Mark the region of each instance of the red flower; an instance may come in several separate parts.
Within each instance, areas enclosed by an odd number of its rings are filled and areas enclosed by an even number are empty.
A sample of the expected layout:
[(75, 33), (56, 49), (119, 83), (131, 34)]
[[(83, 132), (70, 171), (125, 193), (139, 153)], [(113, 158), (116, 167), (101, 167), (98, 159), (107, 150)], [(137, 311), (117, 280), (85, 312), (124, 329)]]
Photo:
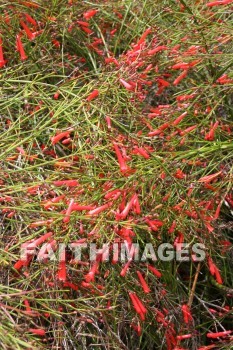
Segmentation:
[(147, 28), (143, 34), (141, 36), (139, 40), (136, 44), (137, 45), (139, 45), (145, 42), (145, 40), (149, 33), (150, 34), (152, 32), (151, 28)]
[(149, 159), (150, 157), (150, 156), (144, 148), (135, 146), (132, 152), (133, 154), (137, 154), (142, 156), (146, 159)]
[(20, 36), (18, 34), (16, 37), (16, 45), (17, 49), (20, 54), (21, 60), (26, 60), (27, 58), (27, 57), (24, 50), (21, 40)]
[(119, 79), (122, 84), (126, 89), (130, 91), (134, 90), (134, 87), (123, 79)]
[(145, 315), (147, 312), (146, 308), (144, 306), (141, 301), (137, 296), (136, 293), (130, 292), (129, 291), (129, 295), (131, 299), (132, 303), (134, 307), (134, 308), (139, 315), (142, 321), (146, 320), (145, 319)]
[(205, 176), (199, 179), (198, 182), (206, 183), (210, 183), (210, 182), (218, 177), (222, 172), (223, 171), (221, 171), (217, 172), (217, 173)]
[(63, 217), (63, 222), (66, 223), (68, 223), (70, 220), (70, 215), (73, 209), (74, 199), (71, 199), (71, 200), (68, 207), (64, 218)]
[(90, 101), (94, 99), (99, 95), (99, 91), (96, 89), (94, 90), (93, 90), (91, 94), (85, 99), (90, 102)]
[(213, 126), (207, 134), (206, 133), (205, 140), (211, 141), (215, 140), (214, 139), (215, 134), (214, 136), (215, 131), (219, 124), (218, 120), (217, 122), (215, 122)]
[(124, 266), (121, 271), (120, 274), (120, 276), (125, 277), (125, 276), (127, 272), (129, 267), (132, 260), (129, 260)]
[(30, 327), (29, 332), (39, 336), (45, 336), (46, 333), (44, 329), (40, 328), (35, 328), (37, 329), (31, 328)]
[(83, 17), (87, 20), (88, 20), (94, 16), (98, 11), (99, 10), (92, 9), (88, 11), (83, 14)]
[(62, 261), (59, 262), (58, 271), (57, 276), (58, 280), (63, 281), (65, 282), (66, 280), (66, 262), (62, 260)]
[(182, 170), (181, 169), (177, 169), (177, 170), (174, 176), (178, 179), (182, 179), (185, 178), (186, 174), (182, 172)]
[(137, 274), (141, 285), (145, 293), (149, 293), (151, 291), (145, 280), (140, 271), (137, 271)]
[(211, 7), (222, 5), (225, 5), (233, 3), (233, 0), (217, 0), (219, 1), (214, 1), (206, 4), (206, 6)]
[(182, 79), (183, 80), (187, 75), (188, 71), (187, 69), (185, 70), (174, 80), (173, 85), (178, 85)]
[(180, 132), (180, 135), (183, 136), (188, 133), (194, 130), (197, 126), (198, 125), (194, 125), (192, 126), (191, 126)]
[(29, 15), (30, 14), (24, 13), (24, 15), (26, 18), (26, 20), (34, 26), (37, 26), (37, 22)]
[(24, 29), (29, 40), (33, 40), (36, 36), (34, 32), (33, 34), (31, 31), (25, 23), (21, 20), (20, 23), (21, 25)]
[(148, 269), (157, 277), (160, 278), (162, 275), (160, 271), (159, 271), (154, 267), (150, 265), (147, 265)]
[(0, 35), (0, 68), (1, 68), (5, 65), (6, 61), (4, 59), (2, 45), (2, 39)]
[(60, 140), (64, 138), (68, 138), (70, 135), (70, 133), (74, 130), (72, 129), (65, 131), (58, 134), (52, 137), (51, 138), (52, 144), (54, 145), (60, 141)]
[(52, 183), (56, 186), (60, 186), (59, 187), (61, 186), (72, 187), (78, 186), (79, 184), (77, 180), (57, 180), (59, 181), (55, 181)]
[(233, 331), (231, 330), (227, 330), (229, 331), (225, 331), (214, 333), (207, 333), (207, 338), (212, 338), (212, 339), (220, 337), (224, 337), (232, 333)]
[(192, 334), (185, 334), (183, 335), (179, 335), (175, 338), (177, 338), (177, 340), (181, 340), (188, 339), (192, 337)]
[(113, 140), (113, 144), (116, 155), (117, 156), (120, 168), (120, 170), (124, 175), (128, 174), (131, 170), (127, 165), (124, 159), (116, 142), (114, 141)]
[(211, 274), (211, 275), (215, 276), (216, 280), (219, 284), (222, 284), (223, 283), (219, 270), (215, 264), (214, 264), (212, 259), (209, 256), (208, 260), (209, 270)]
[(88, 212), (88, 216), (91, 216), (96, 215), (100, 213), (111, 206), (112, 204), (112, 202), (110, 202), (108, 203), (93, 209)]
[(159, 46), (154, 49), (148, 51), (147, 54), (150, 55), (148, 56), (153, 55), (161, 51), (167, 50), (167, 47), (163, 45), (161, 46)]
[(187, 325), (189, 322), (190, 321), (192, 321), (192, 316), (188, 305), (184, 304), (181, 308), (182, 310), (184, 321)]

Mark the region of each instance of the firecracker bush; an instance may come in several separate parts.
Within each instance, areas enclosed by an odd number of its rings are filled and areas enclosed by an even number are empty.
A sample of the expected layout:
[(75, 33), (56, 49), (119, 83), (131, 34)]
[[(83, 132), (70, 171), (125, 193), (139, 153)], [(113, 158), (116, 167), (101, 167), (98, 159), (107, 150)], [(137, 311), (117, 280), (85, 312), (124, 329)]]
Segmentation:
[[(0, 3), (0, 121), (1, 125), (0, 182), (1, 249), (0, 262), (0, 348), (4, 350), (29, 349), (74, 349), (185, 350), (233, 349), (233, 280), (232, 213), (233, 209), (232, 178), (233, 174), (232, 109), (233, 58), (232, 49), (232, 0), (167, 0), (163, 1), (141, 0), (114, 1), (42, 0), (33, 1), (13, 0)], [(83, 251), (82, 260), (76, 261), (70, 243), (96, 244), (100, 248), (107, 243), (111, 248), (124, 242), (131, 249), (136, 242), (142, 250), (149, 243), (155, 248), (164, 243), (171, 244), (176, 252), (182, 243), (201, 243), (205, 248), (205, 260), (198, 261), (193, 257), (188, 261), (164, 261), (152, 259), (136, 261), (132, 258), (124, 262), (114, 259), (103, 261), (104, 250), (91, 262), (87, 251)], [(49, 249), (56, 253), (61, 243), (66, 246), (62, 259), (48, 259)], [(22, 258), (22, 248), (31, 246), (39, 251), (40, 259), (31, 253)]]

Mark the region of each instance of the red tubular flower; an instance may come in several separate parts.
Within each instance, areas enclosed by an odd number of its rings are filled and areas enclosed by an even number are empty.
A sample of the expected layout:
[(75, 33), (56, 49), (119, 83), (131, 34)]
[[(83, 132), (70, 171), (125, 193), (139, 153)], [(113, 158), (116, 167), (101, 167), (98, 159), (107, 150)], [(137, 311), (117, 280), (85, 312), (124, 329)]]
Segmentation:
[(24, 266), (27, 266), (31, 260), (32, 258), (31, 256), (30, 259), (28, 257), (27, 261), (18, 260), (14, 265), (14, 269), (19, 270)]
[(189, 63), (183, 62), (179, 62), (181, 63), (178, 63), (172, 66), (171, 68), (176, 70), (178, 69), (182, 69), (187, 70), (189, 67)]
[(170, 83), (165, 80), (161, 78), (158, 78), (157, 80), (160, 85), (165, 86), (165, 87), (170, 86)]
[(120, 274), (120, 276), (125, 277), (126, 274), (129, 268), (130, 264), (132, 260), (129, 260), (124, 266), (121, 271)]
[(192, 337), (192, 334), (185, 334), (183, 335), (179, 335), (176, 337), (178, 341), (179, 340), (183, 340), (188, 339)]
[(175, 229), (176, 225), (176, 221), (174, 220), (168, 231), (169, 234), (173, 233)]
[(96, 272), (97, 273), (99, 265), (99, 261), (95, 261), (92, 266), (90, 270), (85, 276), (85, 280), (87, 283), (92, 282), (94, 282), (95, 276)]
[(63, 283), (64, 287), (68, 287), (76, 291), (79, 289), (78, 286), (70, 282), (67, 281)]
[(1, 68), (5, 65), (6, 61), (4, 59), (3, 52), (2, 43), (2, 39), (0, 35), (0, 68)]
[(35, 21), (29, 14), (25, 13), (24, 12), (24, 16), (25, 16), (27, 21), (34, 26), (38, 26), (37, 25), (36, 19)]
[(184, 235), (180, 232), (178, 232), (178, 236), (175, 238), (174, 243), (175, 244), (173, 244), (177, 251), (179, 251), (181, 249), (180, 244), (182, 244), (184, 241)]
[(188, 305), (184, 304), (181, 308), (182, 310), (184, 321), (187, 325), (189, 322), (190, 321), (192, 321), (192, 316)]
[(226, 198), (227, 203), (233, 208), (233, 200), (232, 195), (227, 195)]
[(160, 278), (162, 275), (160, 271), (159, 271), (154, 267), (150, 265), (147, 265), (149, 271), (153, 273), (156, 277)]
[(165, 327), (169, 326), (168, 325), (168, 322), (165, 321), (165, 315), (161, 312), (158, 310), (156, 310), (156, 320), (159, 324), (160, 323)]
[(24, 301), (24, 306), (25, 304), (26, 311), (28, 314), (32, 314), (33, 313), (28, 300), (26, 298)]
[(30, 224), (29, 225), (30, 228), (34, 228), (42, 226), (46, 226), (50, 225), (53, 221), (53, 219), (47, 219), (49, 220), (45, 220), (34, 222)]
[(100, 213), (111, 206), (112, 204), (112, 202), (110, 202), (101, 206), (91, 210), (88, 212), (88, 216), (91, 216), (96, 215)]
[(170, 125), (171, 124), (167, 122), (165, 123), (158, 127), (159, 128), (148, 133), (148, 136), (155, 136), (160, 134), (160, 132), (161, 134), (163, 130), (167, 129)]
[(172, 125), (175, 126), (179, 124), (184, 118), (187, 114), (187, 112), (185, 112), (183, 113), (173, 121)]
[(24, 29), (29, 40), (31, 41), (35, 39), (36, 35), (33, 33), (31, 31), (25, 23), (24, 23), (21, 19), (20, 24)]
[(135, 298), (135, 293), (129, 292), (129, 295), (131, 299), (133, 305), (137, 313), (140, 314), (142, 311), (140, 307)]
[(163, 130), (157, 129), (155, 130), (154, 130), (148, 133), (148, 136), (154, 136), (159, 135), (163, 132), (161, 131)]
[(212, 259), (209, 256), (208, 260), (209, 270), (211, 274), (211, 275), (215, 276), (215, 278), (217, 282), (217, 283), (222, 284), (223, 284), (223, 283), (219, 270), (215, 264), (214, 264)]
[(217, 82), (221, 84), (225, 84), (232, 83), (233, 81), (233, 80), (229, 78), (227, 74), (223, 74), (221, 77), (216, 80)]
[(146, 159), (149, 159), (150, 157), (150, 156), (144, 148), (140, 147), (140, 148), (136, 146), (135, 146), (132, 152), (133, 154), (137, 154), (142, 156)]
[(178, 179), (184, 179), (186, 175), (187, 174), (183, 173), (183, 172), (181, 169), (177, 169), (176, 173), (173, 175)]
[(55, 197), (50, 200), (42, 202), (43, 207), (47, 210), (55, 203), (58, 203), (66, 196), (62, 195), (61, 196)]
[(31, 328), (30, 327), (29, 332), (39, 336), (45, 336), (46, 333), (44, 329), (40, 328), (35, 328), (37, 329)]
[(142, 332), (142, 331), (141, 327), (139, 323), (137, 324), (131, 323), (130, 326), (137, 332), (138, 336), (140, 336)]
[[(59, 41), (55, 39), (52, 39), (52, 41), (53, 45), (57, 48), (60, 48), (61, 45)], [(54, 98), (56, 99), (55, 96)]]
[(81, 21), (77, 21), (78, 24), (85, 27), (89, 27), (90, 24), (87, 22)]
[[(90, 35), (91, 34), (93, 34), (93, 32), (90, 28), (85, 26), (81, 26), (81, 29), (86, 33)], [(96, 51), (97, 53), (97, 50)]]
[(116, 197), (118, 198), (120, 194), (121, 196), (121, 191), (120, 189), (116, 189), (114, 190), (113, 190), (105, 194), (104, 198), (107, 199), (115, 199)]
[(26, 60), (27, 58), (27, 57), (24, 50), (21, 40), (20, 36), (18, 34), (16, 37), (16, 45), (17, 49), (20, 54), (21, 60)]
[(111, 130), (111, 118), (108, 116), (105, 117), (108, 129)]
[(48, 255), (50, 251), (55, 252), (57, 249), (57, 244), (56, 240), (52, 239), (49, 242), (44, 245), (43, 246), (40, 250), (37, 257), (39, 261), (47, 262), (48, 260)]
[(194, 92), (193, 94), (187, 95), (181, 95), (176, 97), (176, 100), (179, 102), (181, 102), (189, 100), (195, 97), (196, 95)]
[(113, 144), (116, 155), (119, 163), (120, 169), (120, 171), (124, 174), (128, 172), (129, 170), (129, 168), (125, 162), (125, 161), (116, 142), (114, 141), (113, 140)]
[(148, 56), (153, 55), (161, 51), (167, 50), (168, 49), (167, 46), (161, 45), (163, 46), (159, 46), (154, 49), (148, 51), (147, 54), (150, 55)]
[(113, 63), (118, 67), (119, 66), (119, 62), (117, 61), (115, 57), (107, 57), (105, 58), (104, 59), (106, 64)]
[(222, 171), (221, 171), (217, 172), (217, 173), (205, 176), (199, 179), (198, 182), (205, 183), (209, 183), (213, 180), (217, 178), (221, 173), (222, 175)]
[(74, 130), (72, 129), (65, 131), (58, 134), (52, 137), (51, 138), (52, 144), (54, 145), (64, 138), (68, 138), (70, 135), (70, 133)]
[(89, 10), (83, 14), (83, 17), (87, 20), (88, 20), (94, 16), (98, 11), (99, 10), (92, 9), (90, 10)]
[(96, 89), (94, 90), (93, 90), (91, 94), (85, 99), (89, 102), (94, 99), (99, 95), (99, 91)]
[(143, 34), (141, 36), (139, 40), (136, 44), (136, 45), (140, 45), (145, 42), (145, 40), (148, 35), (149, 34), (153, 31), (152, 30), (151, 28), (147, 28)]
[(188, 70), (187, 69), (185, 70), (174, 80), (173, 85), (178, 85), (180, 82), (181, 81), (187, 76)]
[(51, 238), (53, 234), (52, 232), (48, 232), (31, 243), (30, 242), (29, 247), (31, 244), (35, 247), (36, 247), (41, 244), (49, 238)]
[(116, 215), (116, 219), (119, 220), (124, 220), (127, 216), (129, 212), (133, 205), (136, 198), (136, 197), (135, 193), (130, 200), (126, 205), (124, 209), (123, 209), (121, 213)]
[(164, 226), (163, 225), (163, 222), (160, 220), (150, 220), (149, 218), (145, 218), (145, 221), (154, 232), (158, 231), (160, 227)]
[(233, 3), (233, 0), (217, 0), (219, 1), (214, 1), (206, 4), (206, 6), (211, 7), (217, 6), (230, 4)]
[(227, 330), (229, 331), (225, 331), (213, 333), (208, 333), (206, 334), (207, 338), (211, 338), (214, 339), (220, 337), (224, 337), (232, 333), (233, 331), (231, 330)]
[(66, 262), (62, 260), (62, 261), (59, 262), (58, 270), (57, 275), (57, 279), (61, 281), (64, 281), (65, 283), (66, 279)]
[(134, 211), (136, 214), (140, 214), (141, 212), (141, 210), (139, 200), (137, 194), (135, 194), (134, 197), (133, 205), (134, 209)]
[[(25, 248), (35, 248), (53, 235), (52, 231), (47, 233), (37, 239), (33, 241), (28, 243), (28, 242), (24, 244), (25, 246)], [(20, 260), (18, 261), (14, 264), (14, 268), (17, 270), (19, 270), (24, 266), (28, 266), (33, 257), (33, 252), (30, 254), (28, 253), (26, 258), (24, 260)]]
[(151, 290), (150, 289), (145, 280), (140, 271), (137, 271), (137, 274), (141, 285), (145, 293), (150, 293)]
[(123, 79), (119, 78), (121, 79), (119, 79), (122, 84), (127, 90), (132, 91), (134, 90), (134, 87)]
[(66, 223), (68, 223), (70, 220), (70, 215), (73, 209), (74, 199), (71, 199), (71, 200), (68, 207), (64, 218), (63, 217), (63, 222)]
[(39, 8), (39, 5), (38, 4), (33, 2), (34, 1), (23, 1), (21, 0), (20, 3), (25, 6), (31, 8), (29, 7), (34, 8)]
[(91, 210), (96, 208), (92, 205), (80, 205), (76, 203), (74, 203), (72, 207), (72, 211), (86, 211)]
[(57, 180), (59, 181), (55, 181), (52, 183), (56, 186), (61, 187), (61, 186), (72, 187), (78, 186), (79, 184), (77, 180)]
[(131, 299), (131, 300), (136, 311), (139, 315), (142, 321), (146, 320), (145, 319), (145, 315), (147, 312), (146, 308), (144, 306), (141, 301), (137, 296), (136, 293), (130, 292), (129, 291), (129, 295)]
[(213, 220), (217, 220), (219, 216), (222, 203), (220, 202), (218, 205), (214, 215)]
[(167, 346), (167, 350), (175, 350), (176, 344), (177, 344), (177, 340), (175, 336), (176, 332), (175, 334), (174, 326), (173, 324), (169, 324), (167, 328), (166, 327), (165, 335)]
[(219, 124), (219, 121), (216, 121), (213, 126), (207, 134), (206, 133), (205, 140), (212, 141), (214, 140), (215, 135), (215, 131)]
[(195, 129), (196, 129), (197, 125), (192, 125), (194, 126), (191, 126), (180, 132), (180, 136), (183, 136), (187, 134), (188, 133), (189, 133)]

